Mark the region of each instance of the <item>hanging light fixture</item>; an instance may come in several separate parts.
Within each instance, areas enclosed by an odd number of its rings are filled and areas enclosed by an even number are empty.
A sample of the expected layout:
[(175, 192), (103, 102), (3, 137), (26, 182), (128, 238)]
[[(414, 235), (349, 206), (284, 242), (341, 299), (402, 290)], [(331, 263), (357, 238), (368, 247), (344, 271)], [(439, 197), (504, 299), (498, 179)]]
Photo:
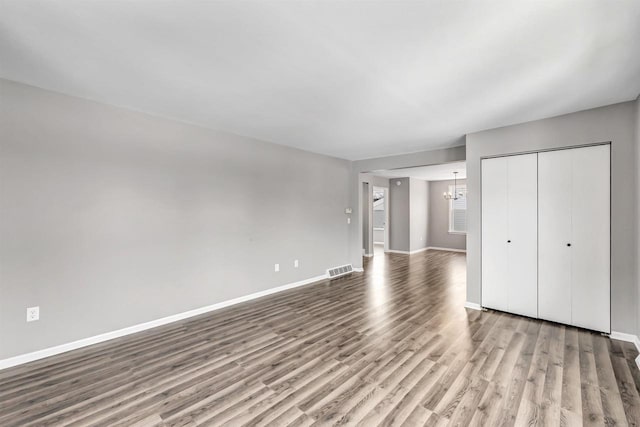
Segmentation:
[(454, 189), (453, 194), (450, 192), (445, 192), (444, 191), (443, 196), (445, 200), (457, 200), (463, 197), (464, 196), (462, 192), (458, 192), (457, 187), (457, 173), (459, 172), (453, 172), (454, 176)]

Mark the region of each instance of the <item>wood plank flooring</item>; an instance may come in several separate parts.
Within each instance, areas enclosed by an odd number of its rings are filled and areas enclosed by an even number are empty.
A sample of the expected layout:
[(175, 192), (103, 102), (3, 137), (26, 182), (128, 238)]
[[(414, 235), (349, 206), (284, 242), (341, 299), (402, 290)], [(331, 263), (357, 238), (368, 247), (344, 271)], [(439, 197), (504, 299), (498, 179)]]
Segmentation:
[(360, 425), (365, 426), (524, 425), (637, 425), (640, 421), (640, 373), (634, 364), (635, 346), (583, 330), (497, 312), (483, 312), (465, 309), (465, 254), (429, 250), (415, 255), (378, 255), (366, 261), (365, 272), (296, 289), (184, 321), (0, 372), (0, 426), (84, 425), (165, 426), (261, 426)]

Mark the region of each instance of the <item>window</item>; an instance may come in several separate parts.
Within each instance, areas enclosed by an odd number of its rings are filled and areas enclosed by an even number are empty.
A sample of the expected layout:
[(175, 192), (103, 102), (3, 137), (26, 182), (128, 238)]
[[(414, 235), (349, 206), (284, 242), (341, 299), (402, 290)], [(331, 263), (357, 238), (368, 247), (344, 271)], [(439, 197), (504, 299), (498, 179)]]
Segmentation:
[[(455, 233), (466, 234), (467, 228), (466, 214), (467, 204), (467, 192), (466, 185), (457, 185), (457, 192), (462, 195), (457, 200), (449, 199), (449, 233)], [(449, 192), (454, 193), (454, 185), (449, 185)]]

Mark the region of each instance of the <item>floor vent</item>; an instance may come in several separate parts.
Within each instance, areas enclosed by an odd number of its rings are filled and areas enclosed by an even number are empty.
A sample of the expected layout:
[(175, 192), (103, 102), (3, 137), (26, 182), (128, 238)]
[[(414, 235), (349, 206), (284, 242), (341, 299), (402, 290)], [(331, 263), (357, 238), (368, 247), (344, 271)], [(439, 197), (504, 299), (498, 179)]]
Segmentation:
[(352, 273), (353, 272), (353, 268), (351, 264), (346, 265), (333, 268), (327, 270), (327, 274), (329, 278), (334, 278), (348, 274)]

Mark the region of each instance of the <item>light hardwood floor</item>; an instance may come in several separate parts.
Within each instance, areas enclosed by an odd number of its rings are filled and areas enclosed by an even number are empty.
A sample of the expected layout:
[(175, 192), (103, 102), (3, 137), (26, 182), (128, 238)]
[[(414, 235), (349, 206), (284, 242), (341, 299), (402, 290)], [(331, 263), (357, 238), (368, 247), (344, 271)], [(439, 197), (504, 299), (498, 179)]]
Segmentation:
[(639, 374), (633, 360), (637, 353), (633, 345), (579, 329), (501, 313), (465, 309), (465, 254), (430, 251), (412, 255), (378, 255), (366, 261), (364, 273), (303, 287), (149, 331), (0, 372), (0, 426), (55, 425), (213, 425), (332, 425), (336, 424), (429, 426), (442, 425), (637, 425), (640, 419)]

